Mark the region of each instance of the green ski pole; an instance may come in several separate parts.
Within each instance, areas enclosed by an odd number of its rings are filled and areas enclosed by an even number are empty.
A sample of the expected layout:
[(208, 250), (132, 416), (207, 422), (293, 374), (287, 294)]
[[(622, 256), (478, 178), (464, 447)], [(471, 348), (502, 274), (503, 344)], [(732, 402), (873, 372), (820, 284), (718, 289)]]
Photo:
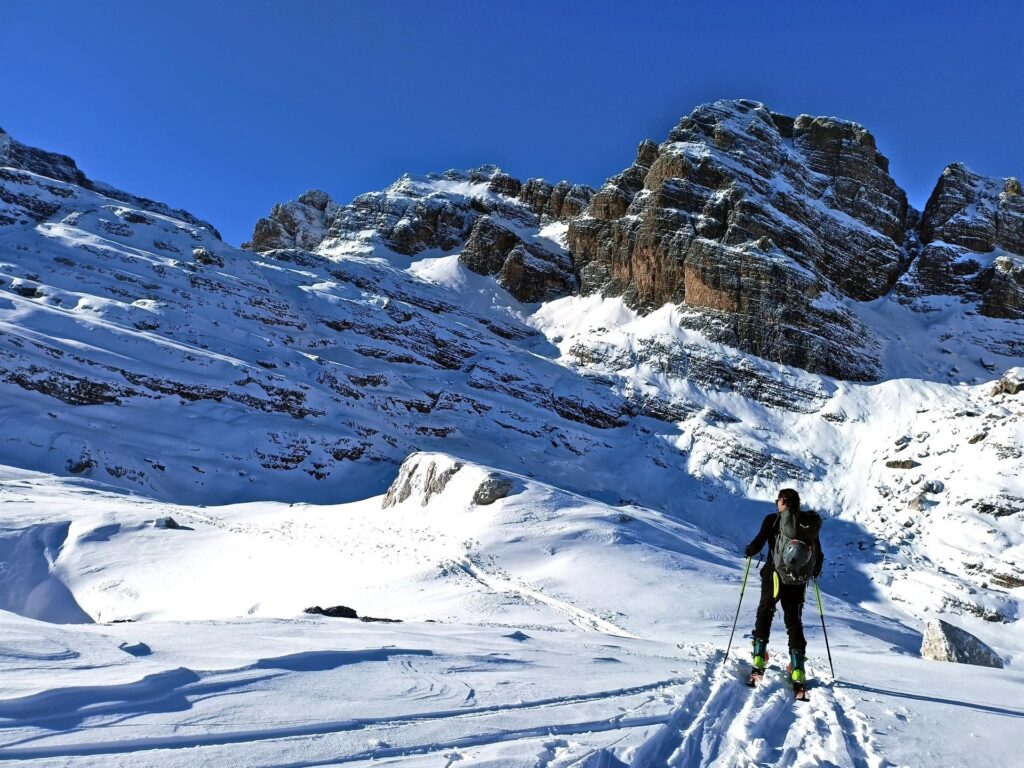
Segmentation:
[(729, 640), (725, 656), (723, 660), (723, 667), (728, 657), (736, 628), (746, 584), (750, 568), (751, 561), (751, 557), (748, 557), (747, 560), (741, 587), (741, 591), (737, 610)]
[(834, 669), (830, 652), (825, 623), (821, 597), (816, 578), (813, 582), (818, 609), (821, 619), (823, 634), (826, 646), (827, 653), (830, 666), (830, 670), (833, 680), (835, 679)]

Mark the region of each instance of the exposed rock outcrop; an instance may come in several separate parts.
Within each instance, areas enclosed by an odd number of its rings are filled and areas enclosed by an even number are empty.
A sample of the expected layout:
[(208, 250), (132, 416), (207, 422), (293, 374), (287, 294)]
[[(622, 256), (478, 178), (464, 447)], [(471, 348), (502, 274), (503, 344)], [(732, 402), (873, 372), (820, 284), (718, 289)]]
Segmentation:
[(994, 650), (975, 636), (938, 618), (932, 618), (927, 624), (922, 643), (921, 654), (924, 658), (941, 661), (945, 661), (997, 668), (1003, 668), (1003, 661)]
[(594, 189), (586, 185), (572, 184), (564, 180), (554, 185), (540, 179), (529, 179), (522, 187), (517, 196), (535, 214), (543, 221), (559, 221), (571, 219), (583, 213), (595, 193)]
[(511, 492), (513, 488), (513, 483), (510, 479), (496, 475), (490, 475), (482, 482), (473, 495), (473, 502), (478, 505), (484, 506), (492, 504), (497, 501), (508, 496)]
[(623, 294), (631, 305), (644, 311), (669, 303), (685, 303), (689, 311), (683, 321), (712, 339), (776, 361), (851, 379), (871, 379), (879, 374), (879, 365), (871, 334), (842, 303), (842, 299), (871, 300), (884, 294), (904, 270), (908, 259), (903, 244), (910, 212), (905, 195), (888, 174), (886, 159), (878, 152), (871, 134), (857, 124), (828, 118), (788, 117), (772, 114), (762, 104), (740, 100), (703, 105), (684, 118), (661, 145), (643, 141), (632, 166), (608, 181), (592, 198), (586, 214), (570, 223), (568, 242), (585, 293)]
[(1016, 367), (1006, 371), (997, 382), (992, 392), (993, 396), (1001, 394), (1016, 395), (1024, 391), (1024, 367)]
[[(0, 204), (0, 226), (13, 224), (23, 220), (44, 221), (61, 209), (60, 201), (75, 197), (71, 187), (48, 185), (46, 179), (62, 182), (101, 194), (106, 197), (143, 210), (175, 218), (206, 230), (219, 240), (221, 236), (212, 225), (181, 209), (173, 209), (164, 204), (119, 190), (105, 184), (91, 180), (78, 168), (76, 162), (68, 156), (28, 146), (17, 141), (0, 127)], [(55, 200), (36, 194), (32, 187), (42, 187)]]
[(525, 241), (511, 228), (502, 224), (501, 219), (486, 215), (477, 220), (459, 258), (466, 267), (479, 274), (497, 276), (497, 281), (518, 300), (528, 303), (549, 300), (574, 293), (578, 286), (569, 254), (549, 244), (545, 246)]
[(414, 496), (418, 499), (422, 506), (426, 506), (433, 497), (443, 492), (454, 475), (462, 469), (462, 463), (443, 456), (428, 454), (415, 454), (404, 461), (398, 475), (388, 490), (382, 502), (382, 508), (389, 508), (401, 503)]
[(1024, 198), (1017, 178), (995, 179), (973, 173), (962, 164), (956, 162), (945, 169), (927, 203), (920, 224), (921, 252), (906, 279), (899, 286), (900, 293), (905, 296), (958, 295), (966, 300), (978, 302), (981, 313), (992, 317), (1016, 319), (1024, 318)]

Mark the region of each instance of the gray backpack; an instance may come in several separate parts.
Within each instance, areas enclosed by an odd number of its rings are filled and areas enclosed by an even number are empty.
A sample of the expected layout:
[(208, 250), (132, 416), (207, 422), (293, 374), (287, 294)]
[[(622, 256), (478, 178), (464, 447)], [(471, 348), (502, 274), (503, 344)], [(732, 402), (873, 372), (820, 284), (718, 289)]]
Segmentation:
[(809, 510), (794, 512), (784, 508), (779, 514), (779, 529), (772, 552), (773, 564), (781, 582), (790, 585), (804, 584), (811, 578), (817, 558), (817, 542), (822, 523), (821, 517), (815, 512)]

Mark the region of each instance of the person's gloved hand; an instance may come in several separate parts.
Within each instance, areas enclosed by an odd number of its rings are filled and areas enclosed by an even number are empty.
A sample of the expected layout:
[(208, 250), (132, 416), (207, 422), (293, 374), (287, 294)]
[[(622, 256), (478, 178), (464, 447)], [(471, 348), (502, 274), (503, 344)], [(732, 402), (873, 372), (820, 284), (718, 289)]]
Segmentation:
[(819, 566), (814, 569), (814, 570), (812, 574), (812, 578), (816, 580), (820, 575), (821, 571), (821, 567)]
[(757, 554), (757, 550), (752, 549), (752, 545), (748, 545), (744, 551), (745, 557), (749, 558)]

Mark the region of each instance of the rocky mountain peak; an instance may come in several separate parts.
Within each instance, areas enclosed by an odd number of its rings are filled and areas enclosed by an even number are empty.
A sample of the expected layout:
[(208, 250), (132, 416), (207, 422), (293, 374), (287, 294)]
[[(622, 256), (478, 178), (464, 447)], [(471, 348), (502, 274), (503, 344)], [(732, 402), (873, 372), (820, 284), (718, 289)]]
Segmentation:
[(953, 295), (977, 304), (980, 312), (991, 317), (1014, 319), (1024, 318), (1024, 201), (1019, 180), (1013, 177), (993, 178), (976, 174), (960, 162), (945, 167), (927, 203), (920, 224), (920, 252), (911, 270), (898, 287), (899, 294), (914, 299), (919, 297)]
[(610, 178), (594, 196), (585, 214), (571, 222), (567, 240), (585, 293), (622, 294), (635, 309), (648, 312), (670, 302), (687, 305), (687, 322), (713, 339), (771, 359), (847, 378), (873, 378), (878, 370), (870, 336), (841, 305), (841, 299), (871, 300), (886, 293), (910, 261), (903, 247), (909, 211), (905, 193), (887, 173), (887, 164), (870, 133), (859, 124), (828, 117), (785, 117), (752, 100), (731, 100), (702, 105), (680, 120), (661, 144), (641, 143), (633, 166)]
[[(47, 180), (58, 181), (97, 193), (112, 200), (124, 203), (132, 207), (175, 218), (205, 229), (220, 240), (220, 233), (208, 222), (201, 220), (184, 210), (171, 208), (165, 204), (131, 194), (88, 178), (71, 157), (28, 146), (16, 140), (0, 128), (0, 180), (12, 182), (11, 186), (0, 186), (0, 203), (6, 204), (0, 211), (0, 225), (21, 222), (39, 222), (45, 220), (59, 210), (60, 193), (54, 193), (54, 188)], [(16, 193), (12, 190), (15, 183), (22, 190)], [(52, 198), (57, 194), (57, 202)]]

